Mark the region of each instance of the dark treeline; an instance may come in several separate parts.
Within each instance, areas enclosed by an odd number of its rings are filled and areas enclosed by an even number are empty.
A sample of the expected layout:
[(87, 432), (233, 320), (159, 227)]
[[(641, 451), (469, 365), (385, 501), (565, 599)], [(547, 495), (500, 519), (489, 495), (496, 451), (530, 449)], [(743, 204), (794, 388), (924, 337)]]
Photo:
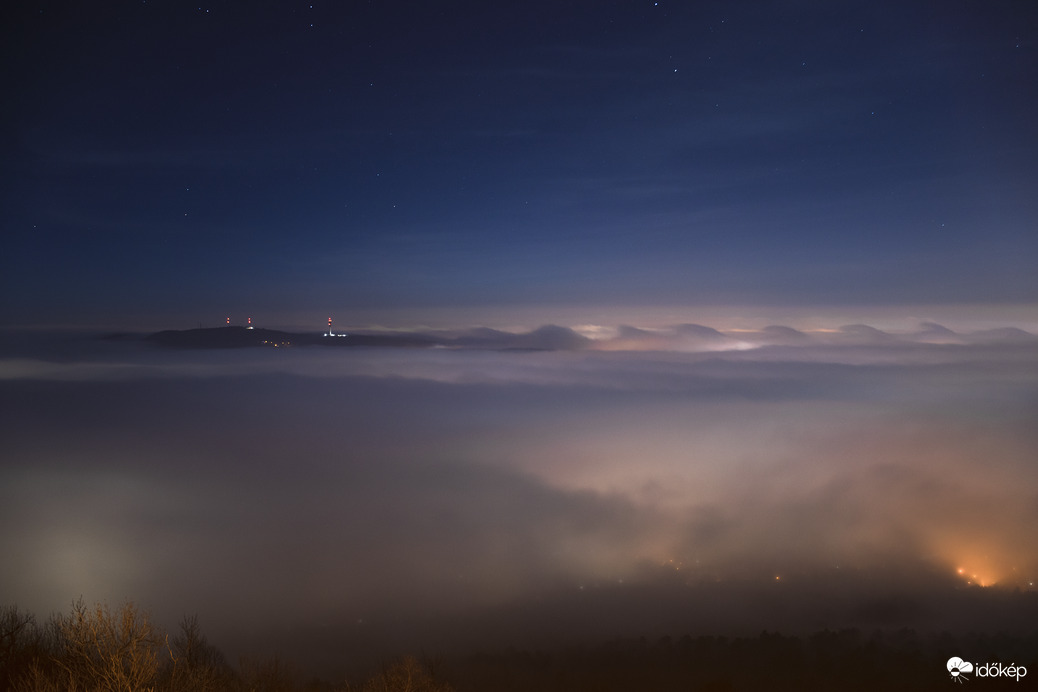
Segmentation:
[(0, 609), (0, 692), (116, 691), (257, 692), (477, 692), (562, 691), (573, 692), (791, 690), (944, 690), (953, 681), (944, 664), (955, 655), (971, 661), (1027, 667), (1027, 678), (1038, 675), (1038, 630), (1028, 635), (918, 635), (913, 629), (865, 634), (855, 629), (791, 636), (765, 632), (751, 638), (693, 637), (619, 640), (598, 646), (549, 651), (511, 650), (421, 661), (410, 655), (387, 663), (360, 682), (335, 682), (305, 677), (292, 665), (276, 657), (230, 662), (206, 640), (195, 617), (185, 617), (175, 633), (166, 633), (130, 602), (114, 611), (103, 605), (88, 606), (77, 600), (68, 615), (55, 615), (42, 624), (32, 615), (11, 606)]
[(541, 690), (547, 692), (577, 691), (614, 692), (642, 690), (661, 692), (770, 690), (947, 690), (952, 681), (945, 664), (954, 655), (973, 661), (1022, 665), (1038, 677), (1038, 631), (1028, 635), (919, 635), (912, 629), (864, 634), (855, 628), (794, 637), (765, 632), (756, 637), (732, 638), (708, 636), (614, 641), (608, 644), (550, 652), (513, 651), (472, 656), (444, 666), (445, 677), (460, 691), (493, 690), (503, 692)]

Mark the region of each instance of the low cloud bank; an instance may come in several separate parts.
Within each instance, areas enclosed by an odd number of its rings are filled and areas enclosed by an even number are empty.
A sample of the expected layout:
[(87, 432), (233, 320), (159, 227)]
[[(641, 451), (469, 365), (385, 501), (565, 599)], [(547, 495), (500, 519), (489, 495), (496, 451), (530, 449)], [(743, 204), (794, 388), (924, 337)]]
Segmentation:
[[(266, 648), (323, 659), (423, 650), (663, 634), (814, 630), (826, 627), (1017, 630), (1034, 622), (1038, 575), (1038, 433), (1038, 357), (1029, 337), (1001, 333), (937, 344), (949, 335), (927, 326), (928, 343), (898, 335), (893, 341), (859, 328), (818, 335), (761, 329), (775, 343), (765, 348), (706, 351), (435, 349), (329, 349), (170, 351), (122, 343), (81, 355), (5, 357), (1, 371), (0, 552), (14, 558), (0, 574), (0, 593), (37, 614), (66, 609), (70, 600), (136, 600), (167, 625), (197, 611), (214, 643), (231, 653)], [(718, 342), (732, 335), (685, 327), (664, 336)], [(614, 339), (647, 340), (648, 330), (621, 329)], [(570, 343), (569, 333), (548, 330), (543, 342)]]

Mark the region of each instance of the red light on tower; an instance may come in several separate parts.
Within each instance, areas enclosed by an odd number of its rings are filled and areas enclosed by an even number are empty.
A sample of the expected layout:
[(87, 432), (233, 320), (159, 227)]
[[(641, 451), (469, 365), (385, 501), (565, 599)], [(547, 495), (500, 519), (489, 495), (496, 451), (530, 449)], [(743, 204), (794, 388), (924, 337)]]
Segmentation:
[(227, 317), (226, 320), (227, 325), (230, 325), (230, 317)]
[(247, 323), (250, 327), (251, 325), (251, 317), (248, 317), (247, 319)]

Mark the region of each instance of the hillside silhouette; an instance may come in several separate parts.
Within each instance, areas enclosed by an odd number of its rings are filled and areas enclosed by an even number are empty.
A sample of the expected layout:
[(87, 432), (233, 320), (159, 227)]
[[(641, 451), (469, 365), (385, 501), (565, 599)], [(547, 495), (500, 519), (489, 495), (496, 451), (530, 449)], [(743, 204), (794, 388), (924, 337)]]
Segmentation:
[(425, 347), (437, 344), (436, 340), (424, 335), (368, 334), (351, 334), (347, 337), (327, 337), (320, 334), (291, 332), (262, 328), (249, 328), (237, 326), (229, 326), (217, 328), (202, 328), (186, 330), (168, 330), (155, 333), (146, 337), (146, 341), (162, 347), (181, 349), (221, 349), (255, 347), (319, 346), (350, 347), (362, 346), (375, 347)]

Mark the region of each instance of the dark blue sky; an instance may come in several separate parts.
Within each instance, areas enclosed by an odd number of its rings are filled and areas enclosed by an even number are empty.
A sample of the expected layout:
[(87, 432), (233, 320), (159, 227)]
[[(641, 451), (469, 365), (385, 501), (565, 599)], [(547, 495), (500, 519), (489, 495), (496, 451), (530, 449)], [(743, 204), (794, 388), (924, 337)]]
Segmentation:
[(1038, 296), (1038, 127), (1038, 9), (1025, 2), (557, 3), (272, 3), (124, 2), (96, 6), (58, 2), (25, 2), (5, 19), (6, 105), (2, 324), (215, 325), (226, 314), (252, 313), (286, 325), (332, 311), (343, 323), (401, 310), (639, 306), (876, 306), (1034, 303)]

